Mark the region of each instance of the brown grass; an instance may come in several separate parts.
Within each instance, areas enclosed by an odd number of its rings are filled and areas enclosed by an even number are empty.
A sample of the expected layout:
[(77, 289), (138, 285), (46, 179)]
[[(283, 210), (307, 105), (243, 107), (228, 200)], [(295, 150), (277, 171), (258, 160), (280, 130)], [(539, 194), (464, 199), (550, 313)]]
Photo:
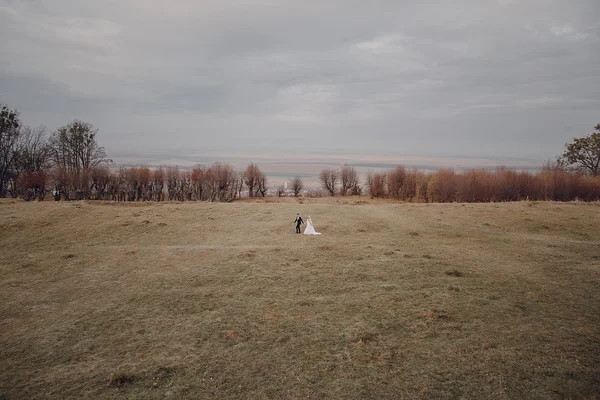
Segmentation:
[[(316, 398), (431, 399), (480, 398), (597, 399), (600, 388), (600, 205), (596, 203), (412, 204), (371, 204), (365, 199), (348, 198), (340, 200), (305, 199), (304, 205), (292, 200), (280, 203), (244, 202), (229, 204), (187, 203), (47, 203), (0, 201), (0, 399), (86, 398), (115, 399), (191, 398), (278, 399)], [(295, 212), (311, 216), (321, 237), (294, 234)]]

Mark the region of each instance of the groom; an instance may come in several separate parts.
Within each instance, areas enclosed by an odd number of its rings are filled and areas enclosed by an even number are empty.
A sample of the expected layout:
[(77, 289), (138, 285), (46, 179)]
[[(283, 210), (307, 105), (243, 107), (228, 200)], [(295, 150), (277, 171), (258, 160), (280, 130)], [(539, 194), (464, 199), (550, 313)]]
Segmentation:
[(298, 212), (296, 219), (294, 221), (296, 224), (296, 233), (301, 233), (300, 226), (304, 223)]

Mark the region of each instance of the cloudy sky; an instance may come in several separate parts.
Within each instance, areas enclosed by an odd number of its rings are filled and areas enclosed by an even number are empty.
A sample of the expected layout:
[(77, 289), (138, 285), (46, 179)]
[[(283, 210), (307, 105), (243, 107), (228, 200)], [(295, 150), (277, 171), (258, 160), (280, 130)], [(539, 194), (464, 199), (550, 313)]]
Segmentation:
[(225, 153), (411, 155), (551, 159), (561, 152), (566, 141), (592, 132), (600, 117), (600, 0), (393, 0), (386, 1), (330, 0), (243, 0), (232, 2), (213, 0), (0, 0), (0, 102), (20, 110), (25, 123), (32, 125), (45, 124), (52, 130), (78, 117), (98, 127), (100, 143), (113, 155), (167, 152), (172, 156), (218, 152)]

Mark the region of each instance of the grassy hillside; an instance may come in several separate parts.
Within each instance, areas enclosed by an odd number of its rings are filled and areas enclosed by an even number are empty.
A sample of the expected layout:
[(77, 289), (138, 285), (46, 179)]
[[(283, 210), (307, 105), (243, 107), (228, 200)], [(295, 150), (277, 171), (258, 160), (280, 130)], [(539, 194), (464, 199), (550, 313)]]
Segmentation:
[[(301, 205), (290, 199), (283, 203), (187, 204), (117, 204), (97, 202), (43, 203), (0, 201), (0, 399), (37, 398), (233, 398), (237, 399), (356, 398), (424, 398), (433, 399), (478, 398), (510, 399), (597, 398), (600, 391), (600, 204), (564, 203), (442, 204), (365, 204), (360, 200), (310, 200)], [(319, 237), (293, 234), (295, 212), (312, 216)]]

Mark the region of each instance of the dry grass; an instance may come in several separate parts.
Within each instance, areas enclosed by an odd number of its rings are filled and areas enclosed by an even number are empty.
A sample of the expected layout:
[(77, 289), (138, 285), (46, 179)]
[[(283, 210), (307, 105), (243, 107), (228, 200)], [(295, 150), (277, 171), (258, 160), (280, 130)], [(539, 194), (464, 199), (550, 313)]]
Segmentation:
[[(0, 201), (0, 399), (86, 398), (224, 398), (247, 399), (346, 398), (443, 399), (470, 398), (597, 399), (600, 386), (600, 204), (565, 203), (449, 204), (366, 204), (367, 200), (286, 200), (281, 203), (187, 204), (35, 203)], [(295, 236), (293, 222), (296, 212), (311, 216), (321, 237)]]

